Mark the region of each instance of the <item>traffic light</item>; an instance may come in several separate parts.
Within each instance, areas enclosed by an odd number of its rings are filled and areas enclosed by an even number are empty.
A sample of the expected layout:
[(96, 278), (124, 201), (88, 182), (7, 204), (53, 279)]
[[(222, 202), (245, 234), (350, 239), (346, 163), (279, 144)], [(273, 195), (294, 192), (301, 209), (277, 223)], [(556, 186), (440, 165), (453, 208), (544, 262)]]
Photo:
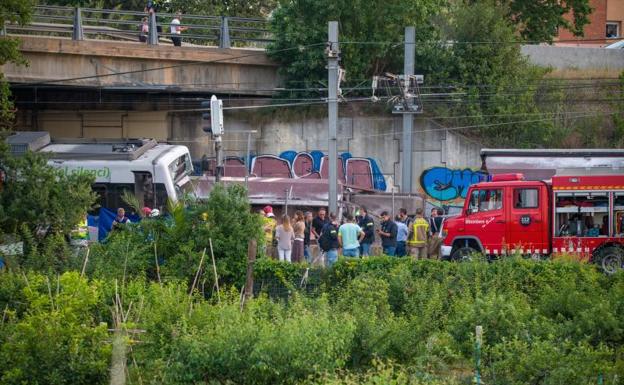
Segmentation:
[(221, 136), (223, 133), (223, 114), (222, 101), (218, 99), (214, 94), (210, 101), (201, 101), (201, 109), (209, 109), (211, 111), (202, 113), (202, 118), (205, 122), (203, 128), (202, 126), (203, 131), (214, 136)]
[[(202, 118), (204, 125), (203, 123), (202, 130), (206, 133), (211, 135), (213, 134), (212, 129), (211, 111), (207, 111), (202, 113)], [(210, 101), (201, 101), (201, 108), (204, 109), (210, 109)]]

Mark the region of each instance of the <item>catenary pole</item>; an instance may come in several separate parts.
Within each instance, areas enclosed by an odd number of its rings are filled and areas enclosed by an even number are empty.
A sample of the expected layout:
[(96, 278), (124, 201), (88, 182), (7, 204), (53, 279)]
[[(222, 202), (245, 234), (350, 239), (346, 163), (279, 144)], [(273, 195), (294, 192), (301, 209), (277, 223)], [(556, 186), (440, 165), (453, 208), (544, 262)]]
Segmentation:
[(337, 213), (337, 138), (338, 112), (338, 99), (339, 54), (338, 37), (338, 21), (330, 21), (328, 24), (328, 35), (329, 43), (327, 48), (328, 66), (328, 151), (329, 189), (328, 194), (329, 211), (333, 213)]
[[(403, 120), (402, 145), (402, 169), (401, 192), (406, 193), (412, 192), (412, 177), (413, 171), (412, 158), (413, 154), (412, 145), (413, 117), (413, 113), (403, 113)], [(415, 27), (411, 26), (405, 28), (404, 65), (404, 82), (405, 80), (404, 90), (409, 90), (410, 78), (414, 73), (415, 47)], [(405, 103), (412, 104), (413, 100), (408, 95), (404, 95)]]

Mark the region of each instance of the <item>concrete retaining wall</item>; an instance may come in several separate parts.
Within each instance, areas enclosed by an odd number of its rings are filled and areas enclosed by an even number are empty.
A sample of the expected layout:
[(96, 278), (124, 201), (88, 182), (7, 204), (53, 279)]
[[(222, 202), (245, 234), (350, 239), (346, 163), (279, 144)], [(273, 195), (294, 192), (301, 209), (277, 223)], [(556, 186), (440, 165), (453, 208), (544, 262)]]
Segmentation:
[[(305, 151), (320, 150), (326, 152), (328, 144), (327, 137), (327, 119), (284, 120), (274, 119), (256, 124), (233, 116), (226, 116), (227, 130), (224, 139), (225, 155), (244, 156), (247, 150), (247, 134), (235, 131), (257, 130), (256, 134), (252, 134), (250, 150), (252, 154), (279, 154), (286, 150)], [(400, 141), (402, 126), (402, 117), (357, 116), (340, 118), (337, 136), (338, 153), (349, 152), (356, 157), (369, 157), (377, 160), (385, 176), (389, 188), (400, 185), (401, 175), (400, 159), (402, 150)], [(413, 146), (413, 190), (420, 190), (420, 176), (424, 171), (433, 167), (445, 167), (451, 169), (478, 169), (481, 165), (479, 153), (481, 146), (477, 143), (424, 119), (417, 118), (414, 125)], [(201, 130), (201, 118), (187, 115), (183, 117), (174, 117), (170, 140), (188, 145), (194, 158), (200, 157), (204, 154), (214, 156), (212, 143)]]
[(599, 75), (603, 77), (617, 77), (624, 69), (624, 49), (613, 49), (581, 47), (567, 47), (540, 45), (524, 45), (521, 49), (523, 54), (527, 55), (532, 63), (546, 67), (552, 67), (555, 71), (554, 76), (562, 72), (576, 71), (580, 72), (582, 77), (591, 77), (595, 75)]

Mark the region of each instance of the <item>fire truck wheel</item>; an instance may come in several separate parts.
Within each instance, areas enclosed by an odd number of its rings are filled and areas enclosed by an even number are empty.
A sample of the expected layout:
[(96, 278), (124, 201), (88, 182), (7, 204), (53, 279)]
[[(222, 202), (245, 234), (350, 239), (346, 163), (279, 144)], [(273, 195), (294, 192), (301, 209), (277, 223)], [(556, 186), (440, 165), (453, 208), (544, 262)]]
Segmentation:
[(613, 246), (609, 246), (604, 248), (598, 252), (594, 260), (595, 263), (601, 268), (604, 273), (609, 274), (613, 274), (620, 270), (624, 267), (624, 250), (618, 247)]
[(476, 250), (470, 247), (465, 246), (457, 249), (452, 253), (451, 258), (453, 261), (462, 262), (467, 262), (472, 260), (472, 258), (473, 254), (477, 252)]

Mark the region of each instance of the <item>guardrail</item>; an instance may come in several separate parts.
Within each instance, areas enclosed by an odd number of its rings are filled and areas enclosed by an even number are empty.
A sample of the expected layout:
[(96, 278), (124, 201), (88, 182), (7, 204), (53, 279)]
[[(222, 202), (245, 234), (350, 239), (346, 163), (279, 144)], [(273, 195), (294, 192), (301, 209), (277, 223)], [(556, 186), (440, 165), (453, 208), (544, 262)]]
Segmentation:
[[(102, 9), (55, 6), (36, 6), (31, 23), (23, 26), (9, 23), (5, 24), (3, 34), (20, 34), (70, 37), (74, 40), (96, 39), (126, 41), (139, 41), (151, 45), (172, 44), (170, 29), (174, 14), (156, 13)], [(216, 46), (220, 48), (242, 47), (255, 48), (264, 48), (272, 41), (267, 20), (263, 19), (219, 16), (182, 15), (180, 27), (187, 27), (181, 35), (184, 45)]]

